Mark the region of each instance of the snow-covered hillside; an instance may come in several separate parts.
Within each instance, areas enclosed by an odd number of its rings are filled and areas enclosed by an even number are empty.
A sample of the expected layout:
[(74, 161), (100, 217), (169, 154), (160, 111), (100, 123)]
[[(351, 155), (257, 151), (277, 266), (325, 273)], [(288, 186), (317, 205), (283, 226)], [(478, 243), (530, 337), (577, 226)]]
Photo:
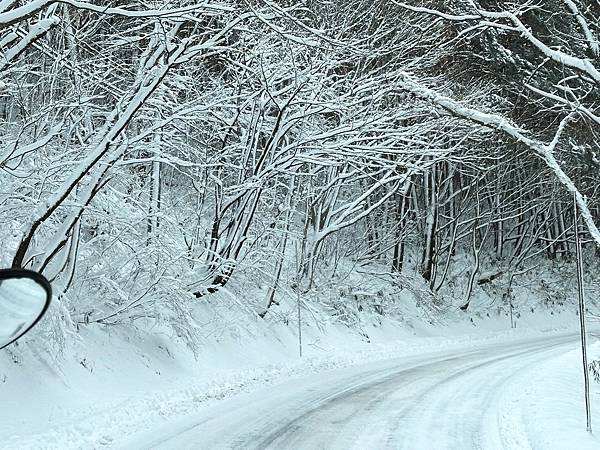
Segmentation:
[[(205, 0), (0, 0), (0, 283), (20, 274), (40, 285), (38, 298), (14, 296), (22, 287), (0, 289), (0, 448), (190, 447), (358, 448), (580, 448), (597, 443), (581, 429), (581, 386), (587, 369), (578, 361), (576, 331), (582, 316), (589, 318), (591, 369), (600, 370), (594, 333), (600, 314), (600, 11), (598, 1), (556, 0), (516, 2), (505, 0)], [(597, 422), (598, 384), (591, 379), (592, 418)], [(217, 424), (212, 411), (228, 419)]]

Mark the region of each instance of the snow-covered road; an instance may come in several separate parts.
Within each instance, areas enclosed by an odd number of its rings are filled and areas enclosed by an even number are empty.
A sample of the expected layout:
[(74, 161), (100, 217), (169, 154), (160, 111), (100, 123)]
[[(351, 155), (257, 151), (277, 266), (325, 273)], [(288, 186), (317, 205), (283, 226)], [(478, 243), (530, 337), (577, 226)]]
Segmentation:
[(522, 342), (498, 345), (391, 360), (331, 371), (287, 382), (229, 399), (186, 418), (176, 420), (145, 433), (135, 435), (122, 444), (122, 448), (203, 449), (243, 448), (304, 449), (340, 448), (375, 449), (393, 448), (422, 449), (536, 448), (535, 443), (530, 442), (518, 411), (511, 411), (525, 374), (544, 362), (576, 348), (577, 335), (538, 338)]

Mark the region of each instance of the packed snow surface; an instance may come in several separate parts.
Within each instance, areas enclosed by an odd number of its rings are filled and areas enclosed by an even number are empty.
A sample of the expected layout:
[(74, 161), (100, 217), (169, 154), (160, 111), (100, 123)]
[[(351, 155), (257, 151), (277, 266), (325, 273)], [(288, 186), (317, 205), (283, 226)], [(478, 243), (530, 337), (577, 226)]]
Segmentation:
[[(432, 449), (532, 449), (599, 448), (600, 441), (582, 432), (585, 422), (578, 410), (582, 410), (582, 394), (575, 388), (578, 372), (567, 368), (576, 361), (573, 348), (577, 345), (577, 336), (570, 334), (479, 346), (468, 349), (433, 352), (424, 355), (390, 359), (309, 376), (239, 396), (131, 438), (117, 447), (125, 449), (137, 448), (178, 449), (206, 448), (283, 449)], [(551, 378), (560, 377), (561, 381), (545, 388), (540, 372)], [(574, 392), (564, 392), (561, 386), (574, 388)]]

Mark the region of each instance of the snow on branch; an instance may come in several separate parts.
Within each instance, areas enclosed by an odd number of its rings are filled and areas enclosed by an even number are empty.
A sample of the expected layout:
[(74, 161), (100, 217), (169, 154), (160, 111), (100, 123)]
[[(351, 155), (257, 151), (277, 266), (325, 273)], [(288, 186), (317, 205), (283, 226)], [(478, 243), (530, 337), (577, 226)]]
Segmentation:
[(600, 116), (597, 115), (588, 108), (577, 102), (570, 101), (567, 99), (540, 89), (527, 83), (523, 85), (533, 92), (541, 96), (555, 101), (569, 107), (572, 111), (576, 111), (587, 117), (593, 121), (600, 126)]
[(483, 22), (486, 18), (485, 25), (499, 28), (506, 29), (506, 25), (498, 22), (504, 20), (510, 22), (516, 31), (547, 57), (556, 62), (580, 71), (586, 74), (596, 82), (600, 84), (600, 72), (589, 59), (585, 59), (566, 54), (562, 51), (551, 48), (543, 42), (539, 40), (525, 24), (514, 13), (507, 11), (496, 12), (477, 9), (475, 14), (459, 15), (448, 14), (437, 10), (423, 7), (417, 7), (393, 0), (395, 4), (411, 11), (428, 14), (442, 18), (446, 20), (462, 22), (477, 21)]
[(552, 141), (548, 144), (527, 136), (525, 131), (505, 117), (497, 114), (488, 113), (463, 105), (451, 98), (444, 96), (417, 82), (409, 74), (404, 74), (403, 80), (400, 84), (401, 88), (412, 93), (421, 99), (429, 101), (458, 117), (460, 117), (501, 132), (532, 150), (541, 158), (555, 175), (560, 183), (570, 192), (575, 195), (582, 216), (592, 237), (598, 246), (600, 246), (600, 231), (594, 222), (586, 200), (572, 180), (561, 167), (554, 155), (553, 151), (570, 117), (565, 118), (559, 126)]
[(600, 44), (598, 40), (594, 35), (590, 29), (588, 25), (587, 21), (585, 17), (579, 10), (576, 4), (573, 0), (564, 0), (564, 2), (571, 11), (576, 17), (578, 22), (587, 41), (587, 45), (595, 56), (600, 56)]
[(43, 19), (30, 26), (29, 29), (19, 42), (14, 45), (1, 54), (0, 65), (0, 71), (2, 71), (30, 45), (42, 36), (52, 28), (60, 23), (60, 19), (55, 16), (48, 17), (50, 18)]
[(46, 7), (56, 3), (60, 3), (68, 5), (78, 9), (109, 15), (114, 15), (132, 18), (148, 18), (153, 17), (162, 18), (177, 17), (188, 13), (207, 12), (229, 12), (233, 9), (225, 5), (213, 3), (206, 3), (194, 4), (186, 7), (162, 10), (156, 9), (133, 10), (124, 8), (99, 6), (89, 2), (73, 0), (37, 0), (28, 2), (21, 6), (0, 13), (0, 25), (7, 26), (29, 18)]

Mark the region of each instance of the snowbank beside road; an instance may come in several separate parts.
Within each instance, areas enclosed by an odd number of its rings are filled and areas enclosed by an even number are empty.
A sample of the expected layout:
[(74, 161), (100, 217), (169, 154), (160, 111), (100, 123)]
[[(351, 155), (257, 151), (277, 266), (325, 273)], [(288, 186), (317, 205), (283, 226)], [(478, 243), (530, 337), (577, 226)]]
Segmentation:
[[(510, 449), (557, 450), (571, 449), (584, 450), (596, 450), (600, 448), (600, 439), (597, 434), (587, 434), (583, 385), (583, 372), (580, 350), (575, 350), (547, 361), (541, 365), (522, 373), (514, 379), (500, 408), (500, 421), (505, 437), (510, 444)], [(590, 384), (592, 411), (592, 424), (600, 430), (600, 384), (591, 379)], [(589, 356), (593, 359), (600, 359), (600, 341), (590, 346)]]

